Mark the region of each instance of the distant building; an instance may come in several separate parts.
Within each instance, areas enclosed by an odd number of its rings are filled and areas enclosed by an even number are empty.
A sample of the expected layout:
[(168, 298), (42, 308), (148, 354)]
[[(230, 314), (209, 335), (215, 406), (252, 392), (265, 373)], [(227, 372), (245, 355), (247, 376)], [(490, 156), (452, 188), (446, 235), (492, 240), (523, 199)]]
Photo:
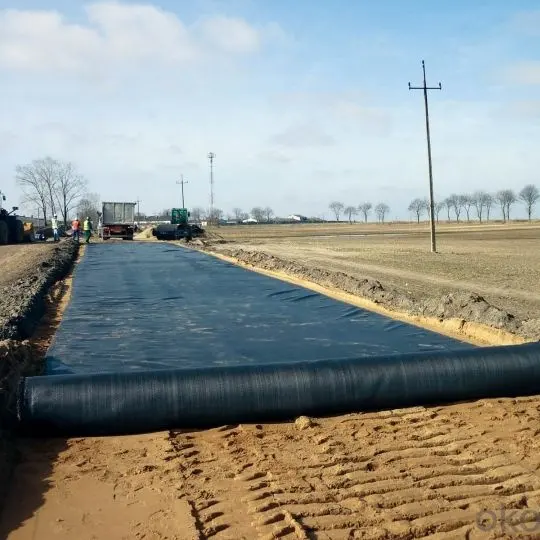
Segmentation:
[(292, 220), (290, 221), (303, 222), (308, 221), (308, 218), (304, 216), (298, 214), (289, 215), (287, 219)]
[(242, 223), (249, 224), (255, 224), (259, 221), (253, 218), (248, 218), (244, 220), (242, 220)]

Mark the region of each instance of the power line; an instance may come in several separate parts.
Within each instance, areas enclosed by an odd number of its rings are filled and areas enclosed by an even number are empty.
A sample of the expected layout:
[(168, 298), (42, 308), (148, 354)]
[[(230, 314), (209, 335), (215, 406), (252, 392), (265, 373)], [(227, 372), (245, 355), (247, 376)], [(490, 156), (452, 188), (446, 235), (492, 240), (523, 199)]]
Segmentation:
[(184, 197), (184, 185), (190, 182), (184, 180), (184, 177), (182, 173), (181, 177), (181, 179), (180, 181), (176, 181), (176, 184), (181, 185), (182, 203), (182, 208), (185, 208)]
[(428, 90), (443, 90), (440, 81), (438, 87), (428, 87), (426, 81), (426, 73), (424, 60), (422, 60), (423, 78), (423, 86), (419, 87), (412, 87), (410, 81), (408, 84), (409, 90), (423, 90), (424, 94), (425, 109), (426, 127), (427, 146), (428, 152), (429, 181), (430, 199), (430, 207), (429, 211), (430, 217), (431, 239), (431, 251), (436, 254), (436, 234), (435, 227), (434, 204), (433, 174), (432, 169), (431, 143), (430, 138), (429, 113), (428, 106)]

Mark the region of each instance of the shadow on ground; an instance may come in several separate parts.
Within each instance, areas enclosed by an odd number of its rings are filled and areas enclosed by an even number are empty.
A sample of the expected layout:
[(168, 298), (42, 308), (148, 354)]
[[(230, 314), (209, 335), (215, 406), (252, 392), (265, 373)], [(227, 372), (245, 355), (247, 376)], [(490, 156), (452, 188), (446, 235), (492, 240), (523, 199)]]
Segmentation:
[(48, 439), (40, 439), (20, 438), (16, 443), (16, 463), (7, 487), (4, 498), (0, 506), (0, 539), (21, 538), (34, 538), (34, 532), (29, 531), (29, 535), (19, 536), (15, 533), (23, 526), (26, 521), (38, 513), (45, 500), (45, 496), (51, 485), (50, 480), (54, 465), (60, 453), (67, 448), (67, 440), (62, 438)]

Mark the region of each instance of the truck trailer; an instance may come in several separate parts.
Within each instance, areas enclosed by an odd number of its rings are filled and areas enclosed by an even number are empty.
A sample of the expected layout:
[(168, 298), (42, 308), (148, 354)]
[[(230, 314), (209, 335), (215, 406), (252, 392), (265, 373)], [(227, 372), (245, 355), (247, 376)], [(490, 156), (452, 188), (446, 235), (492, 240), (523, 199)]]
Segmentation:
[(102, 202), (102, 231), (101, 235), (104, 241), (113, 238), (120, 238), (126, 240), (133, 240), (135, 225), (135, 202)]

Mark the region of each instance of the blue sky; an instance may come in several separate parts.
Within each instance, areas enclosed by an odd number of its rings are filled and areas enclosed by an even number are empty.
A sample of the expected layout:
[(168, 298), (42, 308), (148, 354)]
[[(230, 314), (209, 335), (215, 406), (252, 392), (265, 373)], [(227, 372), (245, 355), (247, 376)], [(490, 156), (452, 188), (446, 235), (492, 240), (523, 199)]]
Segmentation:
[(209, 206), (207, 151), (216, 152), (216, 205), (228, 212), (237, 207), (271, 206), (280, 216), (294, 212), (329, 217), (328, 203), (336, 199), (348, 204), (387, 202), (393, 219), (406, 217), (410, 199), (427, 196), (427, 172), (422, 93), (407, 90), (407, 83), (421, 84), (421, 60), (426, 59), (429, 85), (442, 82), (444, 90), (430, 93), (436, 197), (478, 190), (518, 189), (538, 181), (540, 126), (540, 6), (534, 1), (359, 1), (207, 0), (137, 3), (18, 0), (16, 4), (0, 1), (0, 135), (2, 190), (17, 203), (21, 194), (14, 180), (15, 165), (48, 155), (73, 162), (89, 180), (90, 190), (109, 200), (142, 199), (141, 208), (149, 212), (178, 204), (179, 190), (175, 182), (183, 173), (188, 181), (186, 195), (189, 206)]

